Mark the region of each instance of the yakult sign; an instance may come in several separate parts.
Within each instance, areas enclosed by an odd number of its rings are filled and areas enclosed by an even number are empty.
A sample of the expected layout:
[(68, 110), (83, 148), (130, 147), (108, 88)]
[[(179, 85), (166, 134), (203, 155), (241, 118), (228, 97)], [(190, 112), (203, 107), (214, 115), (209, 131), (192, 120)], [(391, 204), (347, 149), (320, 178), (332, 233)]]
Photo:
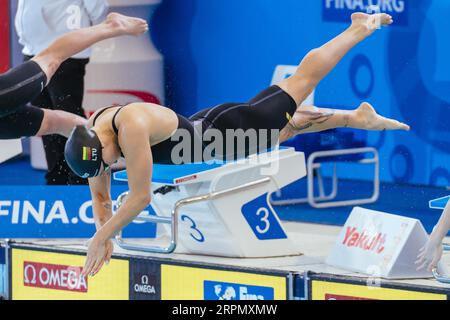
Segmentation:
[(359, 230), (355, 227), (348, 226), (346, 229), (344, 241), (342, 243), (344, 246), (358, 248), (364, 251), (372, 251), (373, 253), (380, 254), (384, 251), (385, 247), (384, 245), (386, 241), (386, 235), (379, 232), (372, 234), (364, 229)]
[(425, 271), (416, 271), (415, 261), (421, 247), (426, 243), (428, 236), (422, 225), (418, 220), (365, 209), (357, 207), (352, 212), (341, 232), (327, 261), (329, 265), (381, 278), (407, 278), (428, 277), (432, 275)]

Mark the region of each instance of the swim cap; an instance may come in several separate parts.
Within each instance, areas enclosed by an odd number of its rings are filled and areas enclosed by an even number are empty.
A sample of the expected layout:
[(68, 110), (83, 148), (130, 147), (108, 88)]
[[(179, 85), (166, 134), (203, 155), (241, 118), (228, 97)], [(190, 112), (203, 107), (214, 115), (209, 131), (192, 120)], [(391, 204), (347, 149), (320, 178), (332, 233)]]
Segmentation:
[(101, 170), (102, 158), (102, 146), (99, 138), (95, 131), (89, 129), (85, 126), (77, 126), (72, 132), (65, 146), (65, 158), (67, 163), (74, 173), (83, 178), (90, 178), (98, 176)]

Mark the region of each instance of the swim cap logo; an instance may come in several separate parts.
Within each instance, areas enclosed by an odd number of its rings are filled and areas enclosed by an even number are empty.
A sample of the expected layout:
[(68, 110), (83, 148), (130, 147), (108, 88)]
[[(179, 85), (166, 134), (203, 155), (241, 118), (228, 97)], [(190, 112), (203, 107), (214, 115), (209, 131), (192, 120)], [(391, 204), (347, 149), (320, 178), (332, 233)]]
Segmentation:
[(97, 149), (88, 147), (83, 147), (83, 156), (82, 154), (83, 161), (97, 161), (98, 158), (97, 153)]
[(286, 117), (289, 123), (292, 119), (292, 116), (288, 113), (286, 113)]

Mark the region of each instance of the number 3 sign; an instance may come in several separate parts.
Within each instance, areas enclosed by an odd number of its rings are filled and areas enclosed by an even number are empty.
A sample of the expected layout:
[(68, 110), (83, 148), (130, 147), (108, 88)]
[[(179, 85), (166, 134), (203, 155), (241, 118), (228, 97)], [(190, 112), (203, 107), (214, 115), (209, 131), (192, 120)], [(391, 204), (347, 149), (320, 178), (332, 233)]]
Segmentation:
[(286, 239), (287, 237), (281, 226), (279, 221), (274, 213), (272, 207), (268, 203), (268, 194), (265, 194), (260, 197), (246, 204), (242, 208), (242, 212), (244, 217), (257, 238), (260, 240)]

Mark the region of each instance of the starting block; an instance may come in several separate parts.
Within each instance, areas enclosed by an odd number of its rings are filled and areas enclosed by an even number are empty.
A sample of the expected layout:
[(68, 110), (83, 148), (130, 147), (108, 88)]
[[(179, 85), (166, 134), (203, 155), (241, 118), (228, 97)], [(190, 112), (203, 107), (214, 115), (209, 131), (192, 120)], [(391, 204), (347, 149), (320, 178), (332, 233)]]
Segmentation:
[[(158, 233), (170, 236), (170, 243), (166, 246), (152, 246), (125, 241), (120, 234), (116, 237), (119, 246), (128, 250), (161, 253), (182, 253), (247, 258), (285, 256), (301, 254), (290, 240), (276, 212), (270, 203), (271, 194), (288, 185), (306, 176), (305, 155), (292, 149), (283, 149), (252, 156), (243, 160), (229, 163), (217, 164), (155, 165), (152, 181), (152, 206), (157, 216), (138, 216), (137, 221), (156, 223), (165, 227), (161, 231), (158, 227)], [(115, 174), (114, 179), (118, 181), (128, 181), (126, 170)], [(120, 207), (127, 193), (120, 195), (116, 205)]]

